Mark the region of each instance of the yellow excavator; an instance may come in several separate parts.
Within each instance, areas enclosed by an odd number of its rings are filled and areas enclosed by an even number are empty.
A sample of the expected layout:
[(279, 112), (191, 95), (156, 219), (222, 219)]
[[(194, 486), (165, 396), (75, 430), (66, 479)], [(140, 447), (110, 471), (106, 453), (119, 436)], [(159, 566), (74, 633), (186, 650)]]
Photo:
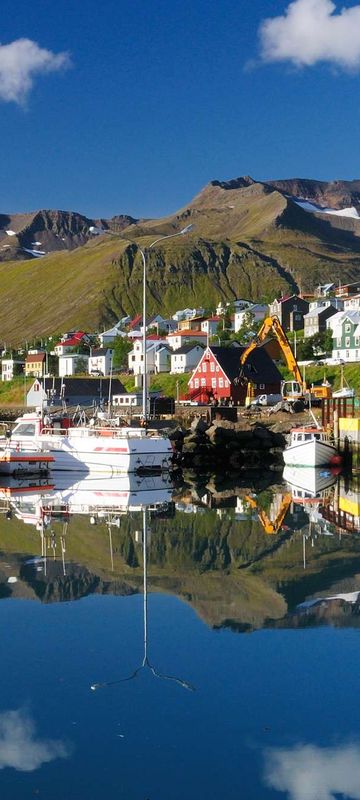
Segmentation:
[(255, 498), (250, 495), (246, 495), (245, 498), (246, 502), (250, 505), (250, 507), (257, 511), (258, 516), (265, 533), (272, 535), (278, 533), (282, 526), (283, 522), (292, 500), (292, 494), (287, 492), (283, 497), (278, 513), (274, 521), (271, 521), (263, 509), (259, 509)]
[[(293, 380), (283, 381), (281, 390), (283, 399), (292, 405), (297, 401), (299, 405), (308, 406), (312, 402), (326, 398), (331, 397), (331, 386), (326, 382), (319, 386), (309, 388), (304, 380), (300, 369), (287, 336), (281, 325), (280, 321), (277, 316), (268, 316), (264, 321), (258, 333), (243, 352), (240, 358), (240, 380), (242, 374), (243, 368), (251, 352), (265, 341), (269, 335), (273, 335), (278, 342), (285, 360), (286, 366), (293, 376)], [(246, 405), (249, 405), (254, 396), (254, 387), (249, 381), (246, 400)]]

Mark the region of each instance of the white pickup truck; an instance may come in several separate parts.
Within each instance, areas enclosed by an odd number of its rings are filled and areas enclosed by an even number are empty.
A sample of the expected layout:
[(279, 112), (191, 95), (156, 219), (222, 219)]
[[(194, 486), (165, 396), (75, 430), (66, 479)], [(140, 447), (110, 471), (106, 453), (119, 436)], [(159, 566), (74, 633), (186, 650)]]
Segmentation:
[(274, 406), (283, 399), (281, 394), (261, 394), (252, 400), (250, 404), (251, 407), (258, 406)]

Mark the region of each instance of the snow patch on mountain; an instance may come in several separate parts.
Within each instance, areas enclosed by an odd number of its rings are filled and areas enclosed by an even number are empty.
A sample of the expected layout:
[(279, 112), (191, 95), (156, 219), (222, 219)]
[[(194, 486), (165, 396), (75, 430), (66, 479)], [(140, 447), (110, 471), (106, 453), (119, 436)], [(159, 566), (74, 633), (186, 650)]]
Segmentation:
[(35, 257), (40, 257), (46, 255), (46, 252), (44, 251), (34, 250), (26, 248), (22, 248), (23, 251), (32, 255)]
[(306, 211), (314, 213), (319, 213), (333, 215), (350, 218), (356, 219), (360, 219), (360, 217), (355, 207), (351, 207), (340, 209), (334, 209), (327, 207), (322, 207), (314, 204), (304, 199), (298, 199), (291, 197), (294, 203)]

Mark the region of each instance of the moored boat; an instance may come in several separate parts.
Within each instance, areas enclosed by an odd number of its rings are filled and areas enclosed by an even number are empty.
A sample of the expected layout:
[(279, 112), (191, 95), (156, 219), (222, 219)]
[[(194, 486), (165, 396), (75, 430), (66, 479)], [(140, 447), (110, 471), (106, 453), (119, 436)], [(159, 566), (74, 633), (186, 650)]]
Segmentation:
[(285, 464), (301, 467), (315, 467), (328, 465), (334, 463), (339, 459), (339, 455), (334, 443), (330, 439), (329, 434), (324, 430), (315, 426), (303, 426), (291, 430), (290, 435), (290, 442), (286, 448), (283, 455)]
[(113, 475), (131, 472), (151, 472), (171, 469), (173, 450), (170, 440), (157, 432), (140, 428), (107, 426), (87, 423), (76, 426), (68, 415), (44, 415), (38, 411), (26, 413), (17, 419), (9, 441), (11, 446), (18, 446), (33, 451), (49, 451), (54, 460), (52, 469), (59, 470), (105, 473)]

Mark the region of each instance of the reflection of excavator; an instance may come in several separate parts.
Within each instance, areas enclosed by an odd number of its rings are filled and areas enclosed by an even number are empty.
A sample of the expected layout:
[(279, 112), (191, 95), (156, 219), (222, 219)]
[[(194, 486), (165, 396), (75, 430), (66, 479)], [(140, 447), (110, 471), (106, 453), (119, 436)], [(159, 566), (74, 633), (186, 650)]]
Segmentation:
[(281, 529), (283, 522), (292, 500), (292, 494), (287, 492), (283, 497), (278, 513), (274, 521), (271, 521), (263, 509), (259, 509), (255, 498), (250, 495), (246, 495), (245, 498), (246, 502), (255, 510), (256, 510), (260, 521), (266, 534), (276, 534)]
[[(331, 396), (331, 388), (329, 384), (325, 383), (321, 386), (313, 387), (309, 389), (304, 380), (295, 356), (285, 332), (277, 316), (268, 316), (264, 321), (258, 333), (241, 355), (240, 360), (240, 380), (244, 365), (250, 354), (258, 345), (262, 344), (269, 334), (273, 334), (278, 342), (285, 359), (286, 365), (289, 370), (293, 375), (293, 380), (284, 381), (282, 385), (282, 395), (284, 400), (293, 405), (297, 400), (299, 405), (308, 405), (312, 401), (317, 400)], [(247, 406), (254, 396), (254, 386), (249, 382), (246, 402)]]

